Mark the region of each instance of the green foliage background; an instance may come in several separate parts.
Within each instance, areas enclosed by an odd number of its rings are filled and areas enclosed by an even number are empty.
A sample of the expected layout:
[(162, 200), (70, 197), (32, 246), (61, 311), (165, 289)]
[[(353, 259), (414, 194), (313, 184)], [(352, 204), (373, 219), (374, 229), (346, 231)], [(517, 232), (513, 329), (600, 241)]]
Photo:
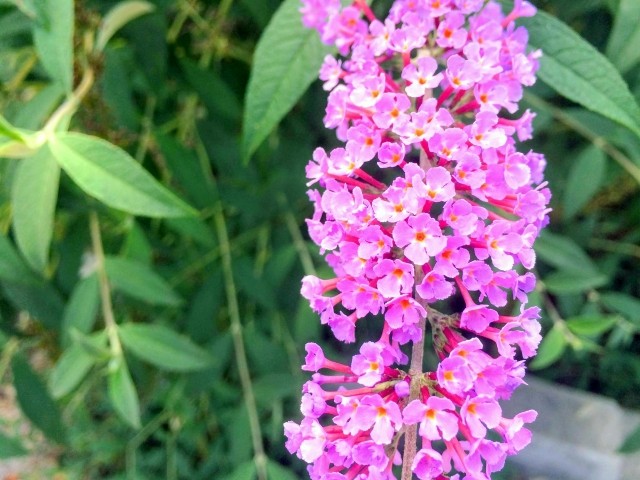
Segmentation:
[[(13, 384), (23, 413), (54, 445), (62, 478), (193, 479), (247, 480), (266, 473), (272, 479), (298, 479), (305, 468), (283, 449), (282, 422), (298, 416), (299, 390), (306, 377), (299, 370), (305, 341), (321, 342), (337, 359), (343, 354), (298, 295), (301, 276), (328, 271), (307, 238), (303, 218), (309, 213), (303, 169), (314, 147), (336, 141), (321, 125), (326, 95), (314, 79), (326, 49), (298, 23), (297, 0), (155, 0), (151, 2), (92, 0), (0, 0), (0, 379)], [(548, 379), (610, 396), (631, 408), (640, 406), (640, 194), (640, 5), (636, 0), (534, 1), (546, 13), (525, 22), (531, 32), (531, 44), (545, 52), (538, 84), (525, 95), (525, 104), (536, 112), (536, 138), (529, 147), (547, 155), (547, 177), (554, 192), (552, 223), (537, 245), (539, 286), (532, 300), (543, 308), (546, 337), (531, 367)], [(29, 442), (0, 420), (0, 459), (25, 454)], [(640, 434), (634, 435), (626, 447), (632, 450)]]

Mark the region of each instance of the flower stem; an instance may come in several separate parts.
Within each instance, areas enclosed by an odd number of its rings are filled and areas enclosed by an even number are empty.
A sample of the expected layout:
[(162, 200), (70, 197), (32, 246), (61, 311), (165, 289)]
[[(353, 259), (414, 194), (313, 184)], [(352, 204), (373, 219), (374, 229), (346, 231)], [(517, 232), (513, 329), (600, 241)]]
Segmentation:
[[(419, 320), (418, 327), (422, 333), (420, 340), (413, 344), (409, 374), (411, 378), (410, 394), (407, 403), (409, 403), (419, 397), (421, 388), (420, 381), (422, 372), (424, 353), (424, 344), (426, 332), (426, 316)], [(401, 480), (412, 480), (412, 466), (417, 450), (417, 423), (406, 427), (404, 443), (403, 462)], [(415, 276), (415, 284), (419, 285), (422, 281), (424, 274), (421, 267), (417, 266)], [(428, 311), (428, 305), (416, 295), (415, 296), (417, 301)]]
[[(250, 374), (243, 337), (243, 329), (240, 317), (240, 312), (233, 272), (231, 249), (226, 221), (224, 216), (222, 200), (219, 196), (216, 179), (212, 174), (209, 178), (215, 189), (218, 197), (214, 209), (213, 217), (218, 239), (230, 320), (230, 330), (234, 345), (235, 355), (249, 421), (254, 454), (254, 460), (258, 480), (267, 480), (267, 460), (262, 441), (262, 435), (255, 397)], [(206, 152), (200, 141), (197, 150), (199, 155), (206, 156)]]
[(111, 299), (110, 287), (106, 271), (104, 251), (101, 236), (99, 220), (95, 211), (90, 212), (90, 231), (92, 242), (92, 248), (96, 261), (96, 273), (98, 277), (101, 300), (101, 304), (103, 317), (111, 351), (113, 357), (117, 358), (122, 356), (122, 348), (118, 334), (118, 329), (113, 310)]

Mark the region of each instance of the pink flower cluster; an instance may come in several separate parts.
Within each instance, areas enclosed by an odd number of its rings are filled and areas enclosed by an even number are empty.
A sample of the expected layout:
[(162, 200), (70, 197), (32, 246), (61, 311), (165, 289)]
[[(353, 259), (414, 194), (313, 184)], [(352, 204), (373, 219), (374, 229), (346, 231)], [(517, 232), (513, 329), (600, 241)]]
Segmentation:
[[(349, 365), (327, 359), (318, 344), (308, 344), (304, 370), (315, 372), (303, 388), (301, 424), (286, 422), (287, 448), (307, 463), (312, 480), (394, 479), (409, 443), (407, 432), (417, 427), (418, 446), (410, 461), (410, 474), (420, 479), (487, 479), (530, 442), (531, 433), (523, 425), (536, 419), (535, 411), (526, 411), (513, 418), (504, 418), (500, 404), (524, 381), (524, 359), (534, 355), (540, 340), (539, 309), (524, 307), (536, 281), (530, 270), (536, 262), (532, 244), (547, 220), (550, 193), (543, 182), (544, 156), (533, 152), (519, 153), (514, 136), (523, 142), (531, 137), (533, 112), (516, 114), (523, 87), (534, 84), (540, 52), (527, 53), (528, 32), (513, 23), (516, 18), (536, 14), (531, 3), (516, 0), (513, 11), (505, 16), (496, 2), (481, 0), (395, 0), (385, 20), (378, 20), (364, 0), (343, 8), (340, 0), (302, 0), (303, 23), (318, 30), (324, 43), (335, 44), (344, 59), (327, 56), (319, 74), (329, 95), (324, 122), (345, 145), (330, 151), (317, 148), (306, 170), (309, 184), (321, 187), (308, 193), (316, 211), (307, 222), (310, 236), (325, 255), (336, 276), (326, 281), (309, 275), (303, 279), (302, 294), (339, 341), (356, 342), (356, 324), (378, 316), (384, 319), (378, 341), (365, 341)], [(439, 363), (433, 371), (423, 371), (421, 349), (429, 331)], [(412, 344), (418, 364), (405, 371), (398, 367), (409, 361), (405, 352)], [(521, 305), (518, 315), (503, 313), (510, 297)], [(436, 311), (456, 303), (465, 304), (461, 313)]]

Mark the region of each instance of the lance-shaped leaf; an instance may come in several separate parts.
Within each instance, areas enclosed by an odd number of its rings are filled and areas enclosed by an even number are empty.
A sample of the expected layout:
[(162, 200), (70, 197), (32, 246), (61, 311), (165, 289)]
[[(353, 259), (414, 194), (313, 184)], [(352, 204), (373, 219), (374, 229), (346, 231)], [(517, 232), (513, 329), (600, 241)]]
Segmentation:
[(638, 46), (640, 43), (640, 2), (637, 0), (620, 0), (612, 31), (606, 47), (606, 54), (621, 72), (625, 72), (635, 65), (640, 59), (640, 50)]
[(114, 288), (125, 294), (151, 304), (156, 305), (177, 306), (183, 301), (168, 284), (165, 280), (156, 273), (149, 267), (142, 263), (128, 259), (108, 256), (105, 260), (105, 266), (109, 280)]
[(97, 34), (96, 43), (96, 50), (102, 51), (106, 45), (116, 32), (128, 23), (141, 16), (151, 12), (155, 9), (154, 5), (148, 2), (140, 0), (129, 0), (118, 4), (106, 14), (102, 21)]
[(179, 217), (195, 214), (194, 210), (163, 186), (126, 152), (113, 144), (99, 138), (79, 133), (60, 133), (49, 140), (49, 146), (56, 160), (65, 171), (76, 183), (84, 191), (107, 205), (135, 215), (154, 217)]
[(82, 345), (74, 344), (66, 350), (58, 360), (52, 371), (49, 381), (49, 390), (54, 398), (60, 398), (73, 391), (88, 374), (95, 362), (95, 357), (86, 352)]
[(26, 284), (35, 285), (40, 283), (40, 279), (31, 271), (16, 251), (11, 241), (5, 235), (0, 235), (0, 280), (8, 282), (12, 284)]
[(38, 376), (31, 368), (27, 362), (20, 354), (13, 358), (12, 363), (13, 382), (16, 389), (18, 402), (23, 412), (35, 426), (39, 428), (49, 439), (59, 443), (64, 443), (66, 439), (66, 435), (64, 427), (61, 421), (61, 415), (55, 403), (48, 393), (46, 388)]
[(540, 61), (542, 65), (537, 76), (563, 96), (626, 127), (640, 136), (640, 109), (624, 80), (610, 61), (590, 44), (564, 23), (543, 11), (539, 11), (534, 17), (520, 20), (529, 32), (531, 48), (542, 49), (544, 54)]
[(122, 357), (112, 359), (109, 369), (108, 380), (108, 392), (111, 403), (121, 419), (137, 430), (141, 425), (139, 398), (126, 363)]
[(246, 162), (283, 117), (291, 109), (317, 76), (324, 57), (329, 50), (321, 44), (316, 31), (304, 28), (301, 22), (299, 10), (300, 0), (286, 0), (274, 15), (259, 41), (254, 56), (254, 62), (247, 90), (243, 123), (242, 156)]
[(4, 459), (26, 455), (28, 452), (17, 438), (11, 438), (0, 431), (0, 459)]
[(28, 263), (37, 271), (44, 271), (47, 264), (53, 229), (54, 217), (58, 191), (60, 168), (46, 145), (34, 155), (21, 161), (18, 166), (12, 189), (13, 227), (17, 244)]
[(94, 273), (89, 276), (78, 281), (70, 295), (65, 307), (62, 322), (62, 343), (66, 346), (69, 342), (71, 338), (71, 332), (75, 329), (80, 332), (85, 334), (90, 332), (94, 326), (100, 304), (98, 275)]
[(163, 369), (171, 371), (189, 371), (198, 370), (209, 367), (213, 364), (214, 360), (207, 352), (187, 338), (170, 329), (160, 325), (130, 323), (120, 326), (119, 335), (126, 349), (143, 360)]
[(53, 80), (61, 85), (65, 92), (71, 92), (73, 88), (73, 46), (74, 24), (74, 0), (33, 0), (37, 16), (34, 22), (33, 32), (35, 45), (41, 62), (47, 72)]
[(539, 347), (536, 358), (531, 362), (530, 367), (533, 370), (545, 368), (556, 362), (563, 354), (567, 346), (567, 340), (563, 329), (557, 325), (554, 325), (550, 331), (545, 335)]

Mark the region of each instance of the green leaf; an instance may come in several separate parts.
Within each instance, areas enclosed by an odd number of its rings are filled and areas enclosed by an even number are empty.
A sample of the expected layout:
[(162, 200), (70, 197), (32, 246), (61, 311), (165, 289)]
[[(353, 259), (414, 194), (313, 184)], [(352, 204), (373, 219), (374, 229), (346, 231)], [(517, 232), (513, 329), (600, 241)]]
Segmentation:
[(606, 48), (606, 55), (619, 70), (624, 73), (636, 64), (640, 59), (640, 51), (637, 47), (640, 43), (640, 3), (636, 0), (620, 0), (613, 27)]
[(86, 335), (75, 328), (70, 331), (70, 336), (74, 344), (79, 346), (89, 355), (93, 357), (97, 360), (105, 360), (110, 358), (112, 352), (107, 348), (108, 339), (107, 332), (104, 330), (96, 332), (90, 335)]
[[(254, 480), (256, 477), (256, 467), (254, 461), (250, 461), (242, 464), (235, 468), (233, 472), (222, 479), (224, 480)], [(279, 477), (277, 477), (270, 477), (275, 479)]]
[[(194, 151), (185, 147), (174, 137), (156, 132), (155, 138), (167, 164), (178, 185), (182, 186), (186, 192), (187, 198), (191, 199), (195, 205), (201, 208), (212, 205), (215, 200), (215, 191), (212, 184)], [(209, 85), (210, 89), (214, 87)]]
[(640, 108), (631, 94), (627, 85), (613, 65), (596, 49), (564, 23), (543, 11), (539, 11), (534, 17), (522, 19), (521, 23), (529, 30), (530, 46), (534, 49), (542, 49), (544, 54), (540, 61), (539, 78), (563, 96), (628, 128), (640, 136)]
[(96, 38), (96, 50), (102, 51), (108, 42), (118, 30), (133, 20), (139, 17), (155, 10), (155, 6), (149, 2), (138, 0), (130, 0), (121, 2), (111, 9), (104, 17), (98, 30)]
[(548, 264), (564, 271), (570, 272), (583, 273), (590, 275), (594, 275), (598, 273), (598, 269), (593, 262), (580, 246), (568, 237), (550, 233), (545, 230), (535, 243), (535, 250), (538, 257)]
[(57, 330), (60, 328), (64, 306), (64, 302), (59, 293), (52, 285), (43, 281), (39, 281), (31, 284), (23, 283), (3, 283), (3, 289), (4, 297), (9, 300), (19, 310), (27, 311), (31, 316), (39, 321), (46, 327), (53, 330)]
[(109, 280), (114, 288), (129, 296), (136, 298), (154, 305), (178, 306), (183, 300), (176, 294), (166, 281), (146, 265), (136, 261), (125, 258), (107, 256), (105, 259), (105, 266)]
[(23, 133), (18, 129), (12, 125), (0, 114), (0, 135), (16, 141), (23, 142), (25, 137)]
[(79, 133), (58, 133), (49, 143), (53, 155), (63, 169), (84, 191), (107, 205), (135, 215), (154, 217), (178, 217), (195, 214), (193, 209), (160, 184), (127, 153), (118, 147), (102, 139)]
[(19, 355), (15, 355), (12, 360), (12, 369), (14, 384), (16, 390), (18, 402), (22, 411), (29, 420), (46, 435), (49, 439), (58, 443), (65, 443), (65, 431), (61, 421), (61, 413), (50, 396), (46, 388), (40, 379), (33, 371), (26, 361)]
[(172, 330), (163, 326), (155, 324), (139, 324), (127, 323), (118, 328), (120, 337), (127, 350), (144, 360), (162, 369), (173, 371), (190, 371), (202, 369), (209, 367), (214, 363), (214, 359), (204, 350), (192, 342), (189, 338), (179, 334)]
[(60, 398), (73, 391), (86, 376), (93, 366), (95, 362), (95, 357), (86, 352), (83, 346), (76, 344), (67, 349), (58, 360), (52, 371), (49, 381), (49, 390), (54, 398)]
[(74, 24), (74, 0), (34, 0), (37, 16), (33, 29), (35, 45), (41, 62), (51, 78), (62, 86), (65, 92), (70, 93), (73, 89), (73, 46)]
[(606, 157), (602, 150), (591, 144), (576, 159), (573, 163), (569, 174), (563, 200), (564, 216), (567, 219), (573, 218), (601, 187), (604, 180), (606, 165)]
[(128, 231), (121, 249), (121, 255), (125, 257), (139, 262), (146, 265), (149, 265), (153, 263), (153, 257), (154, 253), (153, 248), (150, 244), (145, 233), (145, 229), (140, 226), (138, 222), (133, 221), (128, 226)]
[(36, 270), (41, 272), (45, 270), (48, 262), (49, 250), (54, 228), (53, 227), (60, 175), (60, 168), (46, 145), (33, 156), (22, 160), (18, 166), (12, 189), (13, 227), (17, 244), (28, 263)]
[(0, 42), (6, 45), (8, 43), (12, 41), (11, 37), (21, 36), (29, 33), (31, 29), (31, 21), (22, 12), (15, 10), (2, 14), (0, 17)]
[(199, 67), (196, 62), (183, 58), (180, 62), (181, 67), (185, 74), (188, 81), (209, 111), (211, 115), (216, 117), (222, 116), (234, 123), (239, 119), (241, 115), (242, 107), (235, 93), (221, 77), (211, 70), (206, 70)]
[(20, 108), (12, 117), (12, 122), (19, 128), (31, 130), (36, 130), (42, 127), (46, 119), (50, 116), (54, 109), (62, 100), (64, 93), (60, 85), (51, 83), (45, 86), (41, 89), (31, 98), (26, 103), (21, 103)]
[(637, 427), (625, 440), (622, 445), (616, 452), (623, 454), (627, 454), (636, 452), (640, 450), (640, 427)]
[(533, 361), (529, 365), (533, 370), (546, 368), (556, 362), (561, 357), (565, 350), (567, 345), (567, 341), (563, 330), (555, 324), (550, 331), (545, 335), (539, 347), (537, 355)]
[(601, 316), (585, 315), (570, 318), (566, 320), (567, 327), (575, 334), (589, 336), (595, 336), (604, 333), (612, 328), (617, 323), (617, 319), (615, 317), (607, 316)]
[(108, 392), (110, 400), (114, 408), (123, 421), (135, 429), (139, 429), (141, 425), (139, 399), (126, 363), (123, 358), (112, 359), (109, 369), (108, 380)]
[(217, 239), (213, 233), (211, 227), (207, 225), (204, 221), (196, 217), (184, 217), (180, 218), (171, 218), (165, 220), (167, 227), (184, 237), (192, 240), (196, 243), (208, 249), (213, 249), (217, 243)]
[(301, 22), (299, 10), (299, 0), (286, 0), (274, 15), (259, 41), (254, 54), (254, 62), (247, 90), (243, 123), (242, 156), (245, 163), (279, 122), (289, 111), (316, 78), (324, 57), (330, 51), (321, 44), (316, 31), (304, 28)]
[(22, 259), (16, 251), (11, 241), (5, 235), (0, 235), (0, 280), (6, 281), (10, 283), (23, 284), (37, 284), (39, 280)]
[(22, 445), (18, 439), (14, 438), (10, 438), (0, 431), (0, 459), (4, 459), (26, 455), (28, 452)]
[(299, 477), (293, 472), (272, 460), (268, 459), (267, 462), (267, 471), (269, 478), (281, 480), (298, 480)]
[(74, 329), (82, 333), (89, 333), (94, 326), (100, 304), (99, 291), (99, 285), (97, 275), (94, 273), (88, 277), (80, 280), (75, 286), (67, 303), (64, 310), (62, 323), (63, 343), (66, 344), (70, 337), (70, 332)]
[(615, 292), (605, 292), (600, 295), (600, 299), (602, 303), (607, 309), (615, 311), (623, 315), (640, 327), (640, 299), (623, 293)]
[(589, 274), (576, 271), (561, 271), (550, 274), (543, 279), (544, 284), (548, 291), (555, 294), (576, 294), (605, 285), (609, 280), (606, 275), (598, 274)]
[(254, 390), (258, 405), (264, 408), (270, 408), (276, 402), (288, 397), (294, 398), (299, 394), (300, 386), (295, 380), (290, 373), (269, 373), (254, 380)]

